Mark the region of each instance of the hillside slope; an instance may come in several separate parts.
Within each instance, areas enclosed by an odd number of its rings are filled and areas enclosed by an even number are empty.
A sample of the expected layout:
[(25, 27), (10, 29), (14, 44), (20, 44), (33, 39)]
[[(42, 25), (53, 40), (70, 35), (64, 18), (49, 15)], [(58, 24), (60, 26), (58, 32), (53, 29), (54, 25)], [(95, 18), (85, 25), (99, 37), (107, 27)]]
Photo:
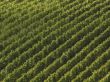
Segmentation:
[(0, 0), (0, 82), (110, 82), (110, 0)]

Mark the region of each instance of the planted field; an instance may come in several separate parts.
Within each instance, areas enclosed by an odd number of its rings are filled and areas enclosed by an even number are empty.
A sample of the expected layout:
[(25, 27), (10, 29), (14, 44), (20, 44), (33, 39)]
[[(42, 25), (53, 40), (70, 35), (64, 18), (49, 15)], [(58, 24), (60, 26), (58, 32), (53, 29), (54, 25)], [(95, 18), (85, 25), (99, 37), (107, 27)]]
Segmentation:
[(0, 82), (110, 82), (110, 0), (0, 0)]

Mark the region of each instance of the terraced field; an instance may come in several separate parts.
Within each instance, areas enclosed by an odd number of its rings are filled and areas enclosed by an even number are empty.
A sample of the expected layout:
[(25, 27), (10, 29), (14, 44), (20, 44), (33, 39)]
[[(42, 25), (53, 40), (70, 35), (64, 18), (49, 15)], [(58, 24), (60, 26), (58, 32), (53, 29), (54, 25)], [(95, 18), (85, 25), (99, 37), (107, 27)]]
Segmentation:
[(0, 0), (0, 82), (110, 82), (110, 0)]

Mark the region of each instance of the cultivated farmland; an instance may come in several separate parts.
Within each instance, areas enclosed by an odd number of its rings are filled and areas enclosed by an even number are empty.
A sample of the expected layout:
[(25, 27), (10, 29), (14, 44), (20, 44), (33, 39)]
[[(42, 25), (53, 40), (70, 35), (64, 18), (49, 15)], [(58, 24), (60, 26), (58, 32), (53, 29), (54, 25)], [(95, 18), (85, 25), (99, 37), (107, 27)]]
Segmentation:
[(110, 0), (0, 0), (0, 82), (110, 82)]

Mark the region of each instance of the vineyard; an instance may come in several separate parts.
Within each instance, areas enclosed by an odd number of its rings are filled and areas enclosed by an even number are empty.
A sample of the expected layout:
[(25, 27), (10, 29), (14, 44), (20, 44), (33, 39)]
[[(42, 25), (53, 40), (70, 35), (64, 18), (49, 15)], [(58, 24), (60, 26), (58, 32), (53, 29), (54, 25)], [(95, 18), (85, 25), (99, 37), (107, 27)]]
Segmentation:
[(110, 0), (0, 0), (0, 82), (110, 82)]

